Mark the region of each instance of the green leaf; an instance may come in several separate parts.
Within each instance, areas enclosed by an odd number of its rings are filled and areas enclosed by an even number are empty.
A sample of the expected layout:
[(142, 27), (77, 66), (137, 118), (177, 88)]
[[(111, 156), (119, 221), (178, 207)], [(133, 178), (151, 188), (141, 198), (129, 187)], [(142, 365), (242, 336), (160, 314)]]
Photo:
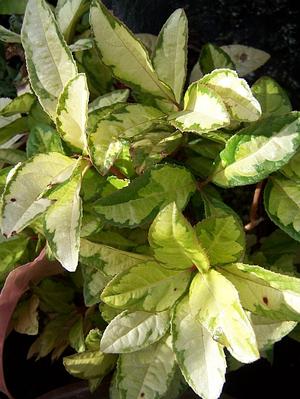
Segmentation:
[(245, 235), (241, 225), (233, 216), (229, 215), (225, 217), (212, 217), (205, 219), (196, 225), (195, 230), (198, 238), (201, 244), (204, 248), (207, 254), (209, 260), (212, 266), (219, 264), (224, 264), (242, 260), (245, 248)]
[(64, 366), (68, 372), (73, 376), (77, 378), (85, 379), (90, 380), (88, 379), (102, 378), (111, 371), (116, 361), (115, 355), (108, 354), (104, 354), (98, 350), (89, 350), (84, 352), (65, 357), (63, 358), (63, 362)]
[(130, 269), (119, 274), (106, 286), (101, 296), (102, 300), (110, 306), (117, 308), (134, 310), (155, 311), (162, 311), (170, 308), (185, 291), (189, 283), (190, 275), (190, 271), (179, 271), (169, 270), (162, 266), (158, 262), (150, 261), (139, 265), (131, 267)]
[(300, 321), (300, 279), (273, 272), (258, 266), (236, 263), (227, 266), (219, 270), (225, 277), (233, 283), (239, 292), (241, 302), (244, 308), (254, 313), (271, 319), (280, 320)]
[(202, 200), (203, 200), (205, 215), (207, 218), (212, 217), (225, 217), (233, 215), (237, 222), (241, 224), (241, 222), (238, 215), (234, 212), (232, 208), (225, 204), (217, 191), (211, 186), (206, 186), (202, 188), (200, 192)]
[(58, 3), (56, 10), (57, 21), (60, 29), (67, 43), (70, 43), (70, 41), (73, 37), (76, 27), (77, 23), (82, 15), (89, 9), (90, 0), (69, 0)]
[(169, 312), (167, 311), (154, 314), (141, 311), (130, 313), (126, 310), (114, 318), (107, 327), (104, 332), (102, 339), (101, 338), (100, 350), (105, 353), (129, 353), (138, 351), (147, 347), (162, 338), (166, 333), (169, 328)]
[(76, 171), (69, 181), (61, 185), (48, 196), (49, 200), (55, 201), (46, 212), (44, 222), (44, 229), (45, 235), (51, 250), (56, 259), (60, 262), (65, 269), (69, 271), (75, 271), (78, 263), (80, 242), (80, 233), (82, 213), (82, 203), (79, 195), (82, 177), (80, 171)]
[(0, 235), (0, 282), (2, 283), (11, 270), (16, 267), (19, 261), (23, 256), (26, 250), (27, 245), (29, 240), (29, 238), (23, 235), (20, 235), (6, 239)]
[(299, 212), (300, 208), (300, 188), (298, 183), (278, 175), (271, 178), (268, 182), (264, 192), (264, 200), (265, 208), (271, 220), (295, 240), (300, 241), (300, 216)]
[(261, 181), (270, 174), (285, 165), (295, 153), (300, 143), (300, 113), (293, 112), (286, 115), (269, 117), (251, 125), (241, 130), (230, 139), (227, 143), (224, 150), (220, 154), (220, 161), (217, 165), (213, 178), (213, 182), (224, 187), (230, 187), (251, 184)]
[(280, 172), (289, 179), (294, 181), (298, 183), (300, 182), (300, 151), (297, 151), (289, 161), (289, 162), (280, 169)]
[(223, 68), (235, 69), (235, 66), (231, 59), (226, 52), (219, 47), (211, 43), (207, 43), (202, 47), (199, 60), (200, 67), (203, 74), (207, 74), (211, 72), (216, 69)]
[(175, 202), (168, 205), (157, 215), (150, 228), (149, 233), (149, 242), (154, 251), (154, 256), (158, 261), (163, 263), (165, 267), (172, 269), (190, 269), (195, 265), (199, 270), (204, 271), (210, 267), (209, 260), (205, 251), (199, 242), (196, 234), (189, 222), (185, 218), (178, 209)]
[(113, 276), (128, 269), (133, 266), (141, 263), (150, 260), (150, 258), (146, 256), (130, 252), (122, 251), (118, 249), (105, 245), (97, 243), (92, 242), (85, 239), (81, 239), (80, 248), (80, 262), (86, 265), (96, 267), (104, 272), (108, 276)]
[(21, 40), (20, 35), (16, 33), (5, 28), (4, 26), (0, 25), (0, 41), (7, 43), (21, 43)]
[(107, 184), (107, 179), (103, 177), (93, 168), (89, 168), (86, 172), (83, 177), (81, 188), (81, 193), (80, 193), (82, 198), (85, 203), (96, 200), (96, 199), (100, 197), (104, 189)]
[(58, 100), (56, 124), (62, 139), (72, 146), (81, 150), (85, 151), (87, 146), (86, 132), (85, 132), (87, 120), (88, 102), (89, 94), (85, 74), (79, 74), (70, 80), (64, 88)]
[(68, 346), (68, 334), (74, 320), (74, 313), (72, 314), (63, 314), (55, 315), (46, 325), (44, 329), (37, 339), (31, 346), (28, 352), (27, 358), (31, 358), (32, 356), (37, 355), (36, 359), (38, 360), (43, 357), (47, 356), (51, 352), (53, 351), (51, 358), (53, 360), (57, 359)]
[(273, 344), (279, 341), (293, 330), (298, 323), (291, 321), (280, 321), (274, 320), (264, 317), (251, 314), (251, 323), (253, 327), (256, 337), (258, 347), (260, 351), (265, 351), (272, 348)]
[[(10, 140), (10, 139), (27, 131), (28, 129), (28, 119), (27, 117), (15, 118), (15, 114), (14, 116), (2, 118), (0, 115), (0, 145), (5, 143)], [(14, 118), (13, 122), (8, 123), (3, 126), (3, 119), (9, 120), (8, 119), (10, 118)]]
[(115, 90), (111, 92), (104, 95), (98, 97), (93, 101), (90, 103), (88, 109), (89, 113), (98, 109), (99, 109), (110, 106), (114, 104), (126, 102), (128, 98), (130, 93), (129, 89), (122, 89), (120, 90)]
[(2, 233), (9, 236), (21, 230), (25, 227), (38, 215), (45, 211), (51, 204), (51, 200), (42, 198), (42, 194), (56, 181), (60, 182), (69, 177), (76, 164), (75, 160), (54, 152), (47, 154), (40, 154), (22, 164), (14, 169), (9, 176), (3, 196), (2, 213)]
[(228, 108), (232, 118), (237, 121), (245, 121), (250, 122), (258, 120), (261, 115), (261, 108), (259, 103), (252, 94), (252, 93), (247, 83), (244, 79), (239, 78), (236, 72), (229, 69), (218, 69), (204, 76), (200, 81), (200, 83), (206, 85), (215, 91), (222, 99)]
[(4, 107), (0, 110), (0, 115), (7, 116), (16, 115), (14, 114), (22, 113), (26, 113), (30, 111), (31, 107), (35, 101), (35, 96), (32, 94), (27, 92), (15, 98), (11, 101)]
[(9, 98), (0, 98), (0, 128), (10, 124), (10, 123), (15, 121), (16, 119), (20, 118), (20, 115), (12, 115), (7, 117), (2, 115), (2, 111), (6, 109), (6, 107), (14, 100), (12, 100)]
[(9, 14), (7, 15), (16, 14), (24, 14), (27, 3), (28, 0), (1, 0), (0, 9), (0, 14)]
[(59, 135), (56, 130), (49, 125), (44, 124), (40, 123), (35, 125), (30, 131), (26, 146), (27, 156), (30, 157), (42, 153), (56, 152), (58, 153), (65, 154), (63, 149), (61, 140)]
[(121, 355), (118, 362), (116, 380), (117, 387), (121, 399), (145, 398), (150, 399), (158, 399), (163, 398), (164, 394), (168, 391), (169, 385), (174, 374), (176, 368), (174, 355), (170, 346), (170, 339), (164, 339), (143, 350), (137, 352)]
[(104, 64), (110, 67), (115, 77), (121, 80), (135, 91), (140, 92), (160, 98), (166, 99), (173, 104), (175, 101), (174, 94), (164, 83), (160, 81), (150, 61), (149, 56), (144, 48), (127, 27), (111, 14), (108, 11), (102, 2), (93, 0), (91, 7), (91, 24), (95, 38), (96, 45), (101, 53), (102, 60)]
[(177, 102), (180, 103), (182, 92), (185, 82), (186, 77), (187, 59), (188, 20), (183, 9), (178, 9), (171, 14), (171, 15), (164, 25), (158, 37), (152, 59), (154, 67), (160, 80), (167, 84), (173, 91)]
[(170, 131), (164, 130), (162, 126), (161, 129), (155, 130), (145, 133), (139, 138), (136, 139), (131, 145), (130, 149), (130, 153), (135, 169), (138, 174), (142, 174), (146, 170), (158, 163), (163, 159), (177, 150), (183, 141), (183, 137), (181, 132), (177, 131), (170, 133)]
[(92, 160), (95, 166), (101, 174), (106, 174), (120, 154), (123, 147), (123, 141), (138, 135), (150, 128), (154, 124), (158, 122), (158, 120), (164, 116), (162, 112), (152, 107), (140, 105), (141, 104), (126, 104), (115, 109), (113, 105), (109, 114), (99, 121), (89, 132), (89, 149)]
[(203, 132), (209, 132), (227, 126), (230, 122), (230, 118), (225, 105), (220, 96), (213, 90), (199, 82), (195, 82), (190, 85), (185, 94), (184, 99), (184, 111), (174, 113), (170, 115), (168, 119), (171, 124), (182, 131), (192, 131), (200, 134)]
[(241, 45), (237, 44), (230, 45), (222, 46), (221, 49), (226, 52), (231, 59), (234, 63), (239, 76), (243, 77), (244, 76), (254, 71), (263, 65), (269, 60), (270, 56), (269, 54), (261, 50), (248, 46)]
[(69, 332), (69, 339), (70, 345), (75, 351), (80, 353), (85, 351), (85, 344), (83, 327), (83, 318), (81, 315), (77, 318), (79, 319), (74, 323)]
[(77, 72), (76, 66), (71, 54), (58, 28), (57, 23), (50, 8), (44, 0), (29, 0), (25, 13), (21, 36), (26, 58), (27, 68), (32, 88), (46, 112), (55, 120), (58, 97), (69, 80), (76, 76)]
[(13, 321), (13, 326), (15, 331), (21, 334), (34, 335), (38, 334), (39, 327), (38, 312), (39, 300), (37, 296), (33, 295), (29, 298), (19, 303), (14, 313), (12, 323)]
[(74, 287), (69, 283), (63, 280), (57, 280), (50, 278), (45, 278), (40, 282), (38, 286), (33, 286), (33, 291), (38, 297), (40, 301), (40, 308), (42, 312), (47, 313), (60, 313), (60, 314), (64, 313), (70, 315), (75, 307), (74, 302), (75, 298), (75, 294)]
[(79, 71), (85, 73), (87, 78), (89, 90), (92, 97), (96, 97), (100, 95), (105, 94), (113, 89), (112, 84), (112, 74), (109, 68), (105, 66), (100, 57), (95, 47), (85, 51), (82, 54), (82, 64), (78, 63)]
[(105, 218), (105, 220), (114, 225), (132, 228), (146, 223), (154, 218), (161, 209), (171, 202), (175, 201), (180, 211), (184, 208), (190, 196), (195, 190), (195, 184), (191, 175), (186, 169), (176, 166), (171, 165), (161, 165), (146, 172), (141, 176), (135, 179), (126, 187), (96, 202), (94, 208), (97, 213)]
[(267, 117), (271, 115), (282, 115), (292, 111), (292, 107), (289, 99), (286, 93), (282, 87), (274, 80), (270, 77), (264, 76), (257, 80), (253, 85), (251, 89), (254, 96), (259, 102), (261, 106), (262, 112), (262, 117)]
[(211, 269), (205, 274), (198, 273), (193, 280), (190, 289), (189, 302), (191, 310), (196, 319), (209, 331), (213, 338), (225, 346), (236, 359), (244, 363), (249, 363), (258, 359), (259, 355), (254, 332), (249, 320), (240, 303), (238, 292), (232, 284), (217, 271)]
[(111, 279), (111, 277), (107, 276), (100, 268), (87, 265), (82, 265), (81, 269), (83, 278), (83, 290), (84, 302), (87, 307), (92, 306), (100, 302), (100, 295), (103, 290), (107, 284)]
[(5, 163), (14, 165), (20, 162), (24, 162), (26, 159), (26, 155), (23, 151), (15, 149), (10, 149), (6, 148), (2, 149), (0, 147), (0, 161)]
[(186, 381), (196, 393), (204, 399), (218, 399), (222, 391), (222, 388), (225, 381), (226, 361), (223, 347), (213, 339), (206, 329), (192, 316), (187, 295), (175, 307), (172, 319), (172, 331), (173, 349), (175, 353), (177, 362)]

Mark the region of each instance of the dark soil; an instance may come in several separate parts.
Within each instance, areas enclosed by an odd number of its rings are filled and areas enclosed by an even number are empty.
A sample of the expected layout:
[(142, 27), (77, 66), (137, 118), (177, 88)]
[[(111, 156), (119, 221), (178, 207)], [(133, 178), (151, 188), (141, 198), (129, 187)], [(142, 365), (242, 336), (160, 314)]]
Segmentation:
[(107, 5), (112, 8), (116, 16), (123, 20), (135, 33), (144, 32), (156, 34), (173, 10), (179, 7), (184, 8), (189, 19), (190, 37), (189, 43), (191, 64), (196, 62), (202, 45), (209, 42), (219, 45), (224, 45), (236, 43), (252, 46), (265, 51), (271, 54), (271, 58), (266, 65), (250, 77), (251, 82), (264, 74), (272, 77), (278, 81), (288, 92), (295, 108), (300, 110), (300, 31), (299, 27), (300, 13), (299, 3), (292, 0), (209, 0), (103, 0)]

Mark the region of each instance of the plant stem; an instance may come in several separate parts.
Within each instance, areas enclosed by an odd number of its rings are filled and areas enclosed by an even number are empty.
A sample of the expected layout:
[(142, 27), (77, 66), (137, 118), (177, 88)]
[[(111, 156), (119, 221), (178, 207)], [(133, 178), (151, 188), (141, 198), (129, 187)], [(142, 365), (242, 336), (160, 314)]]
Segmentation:
[(265, 181), (262, 181), (257, 184), (255, 189), (254, 191), (253, 198), (250, 210), (250, 212), (249, 216), (250, 222), (244, 226), (245, 231), (250, 231), (253, 229), (265, 219), (262, 217), (258, 217), (258, 210), (261, 196)]

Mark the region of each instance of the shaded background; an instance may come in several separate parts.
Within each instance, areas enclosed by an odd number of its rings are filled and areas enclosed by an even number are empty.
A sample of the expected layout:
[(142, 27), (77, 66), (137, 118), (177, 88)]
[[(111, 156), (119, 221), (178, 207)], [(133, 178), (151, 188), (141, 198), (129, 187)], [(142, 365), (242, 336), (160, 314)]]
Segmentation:
[[(189, 46), (189, 69), (197, 62), (202, 44), (210, 42), (220, 45), (237, 43), (251, 46), (264, 50), (272, 55), (267, 64), (249, 77), (250, 83), (263, 74), (273, 77), (287, 90), (295, 109), (300, 109), (300, 34), (299, 30), (300, 12), (296, 2), (287, 0), (254, 0), (250, 1), (224, 0), (104, 0), (105, 4), (136, 33), (143, 32), (158, 34), (161, 27), (172, 11), (179, 7), (184, 8), (188, 16), (190, 29)], [(297, 385), (300, 374), (300, 344), (288, 338), (284, 338), (281, 342), (275, 345), (273, 365), (263, 359), (229, 374), (223, 391), (236, 399), (287, 399), (300, 397), (300, 390)], [(54, 364), (47, 358), (36, 362), (26, 360), (27, 351), (33, 339), (14, 333), (8, 338), (5, 353), (5, 361), (8, 384), (17, 399), (34, 399), (47, 391), (74, 381), (65, 371), (60, 361)], [(105, 399), (102, 395), (97, 398)], [(5, 22), (2, 16), (1, 23)]]
[(300, 31), (299, 27), (300, 21), (300, 2), (287, 0), (169, 0), (104, 0), (105, 4), (136, 33), (148, 33), (157, 34), (165, 21), (176, 8), (183, 7), (188, 16), (190, 33), (189, 42), (189, 63), (190, 67), (196, 62), (202, 45), (209, 42), (219, 45), (224, 45), (236, 43), (256, 47), (271, 54), (271, 58), (265, 66), (259, 69), (257, 73), (250, 77), (250, 81), (256, 77), (266, 74), (277, 80), (288, 92), (295, 108), (300, 109)]

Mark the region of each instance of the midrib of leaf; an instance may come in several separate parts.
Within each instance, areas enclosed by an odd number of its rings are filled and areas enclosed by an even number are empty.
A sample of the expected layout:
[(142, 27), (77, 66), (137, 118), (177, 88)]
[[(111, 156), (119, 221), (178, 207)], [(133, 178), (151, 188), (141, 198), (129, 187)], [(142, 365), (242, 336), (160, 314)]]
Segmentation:
[[(241, 273), (244, 273), (242, 275), (238, 275), (233, 272), (233, 271), (226, 269), (226, 265), (224, 268), (225, 272), (232, 275), (236, 278), (240, 278), (249, 282), (253, 284), (255, 284), (259, 286), (263, 286), (268, 288), (270, 289), (274, 289), (274, 290), (279, 292), (282, 293), (282, 292), (283, 291), (278, 288), (274, 287), (270, 284), (268, 286), (268, 283), (262, 278), (254, 275), (254, 278), (260, 280), (260, 282), (254, 281), (256, 280), (250, 280), (252, 279), (246, 277), (247, 271), (245, 271), (238, 269)], [(251, 286), (251, 284), (249, 284), (248, 287)], [(218, 268), (221, 270), (222, 270), (222, 268)], [(257, 296), (255, 292), (255, 297)], [(248, 273), (251, 274), (251, 272)]]
[[(141, 321), (132, 328), (130, 329), (132, 330), (128, 331), (122, 335), (120, 336), (115, 340), (113, 344), (110, 344), (110, 346), (111, 346), (120, 341), (130, 333), (136, 329), (148, 319), (143, 319), (145, 320)], [(152, 313), (152, 315), (148, 317), (150, 318), (150, 317), (154, 315)]]
[[(226, 224), (224, 224), (221, 228), (217, 233), (217, 234), (214, 235), (214, 238), (210, 245), (206, 249), (209, 254), (212, 247), (213, 247), (216, 241), (220, 238), (221, 234), (222, 233), (225, 228), (226, 230)], [(199, 240), (200, 242), (200, 239)]]
[[(62, 81), (61, 76), (59, 72), (59, 70), (57, 66), (51, 50), (50, 49), (47, 38), (46, 39), (45, 27), (43, 19), (41, 17), (40, 11), (38, 7), (37, 7), (39, 18), (42, 24), (42, 33), (44, 37), (46, 43), (46, 47), (48, 48), (49, 53), (51, 57), (59, 78), (61, 85), (62, 89), (64, 87), (64, 83)], [(57, 28), (54, 22), (54, 25), (56, 33), (57, 33)], [(47, 10), (50, 14), (51, 16), (51, 11), (49, 10)], [(42, 4), (40, 5), (44, 8)]]
[[(157, 117), (132, 125), (134, 126), (129, 127), (122, 131), (122, 133), (117, 137), (115, 138), (130, 138), (131, 136), (130, 137), (126, 137), (126, 132), (139, 127), (139, 126), (144, 125), (150, 123), (150, 124), (156, 122), (154, 121), (159, 121), (164, 119), (167, 117), (164, 115), (162, 116), (157, 118)], [(99, 121), (97, 126), (96, 129), (90, 134), (95, 134), (98, 128), (102, 121), (110, 121), (110, 117), (106, 118), (108, 119), (103, 119)], [(116, 122), (121, 123), (124, 121), (117, 119)], [(149, 126), (150, 129), (153, 126)], [(141, 134), (141, 132), (137, 133), (140, 134)], [(114, 116), (113, 112), (112, 115), (113, 116)]]
[(275, 179), (270, 176), (270, 179), (275, 186), (283, 193), (288, 197), (289, 201), (290, 201), (298, 208), (299, 208), (299, 204), (291, 197), (290, 196), (287, 192), (276, 180), (277, 179)]
[[(147, 285), (144, 285), (138, 288), (136, 288), (129, 290), (126, 291), (126, 294), (133, 293), (140, 290), (145, 288), (147, 289), (154, 288), (157, 286), (158, 286), (163, 283), (170, 281), (176, 277), (178, 277), (176, 275), (178, 272), (178, 275), (183, 273), (184, 272), (186, 273), (186, 270), (185, 270), (181, 271), (174, 273), (175, 274), (170, 276), (163, 278), (165, 279), (158, 280), (152, 283), (151, 284), (147, 284), (147, 279), (145, 277), (141, 276), (140, 275), (141, 280), (145, 282)], [(123, 293), (119, 294), (118, 292), (117, 294), (111, 295), (109, 296), (117, 296), (125, 294)], [(145, 297), (143, 296), (141, 299), (142, 299)], [(132, 266), (135, 267), (139, 267), (137, 266)], [(162, 265), (162, 269), (164, 269), (163, 267)]]

